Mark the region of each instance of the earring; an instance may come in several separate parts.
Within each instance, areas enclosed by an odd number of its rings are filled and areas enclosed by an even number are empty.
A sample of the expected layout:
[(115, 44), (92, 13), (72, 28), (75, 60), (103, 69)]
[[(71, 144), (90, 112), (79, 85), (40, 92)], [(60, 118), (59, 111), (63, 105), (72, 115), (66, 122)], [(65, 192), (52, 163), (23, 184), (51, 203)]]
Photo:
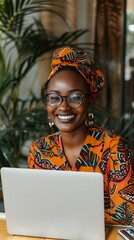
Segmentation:
[(87, 119), (85, 121), (85, 125), (91, 127), (93, 126), (93, 121), (94, 117), (93, 113), (88, 113)]
[(52, 128), (54, 124), (53, 122), (49, 122), (50, 129), (51, 128)]
[(49, 123), (48, 123), (51, 129), (52, 127), (53, 129), (54, 124), (49, 117)]

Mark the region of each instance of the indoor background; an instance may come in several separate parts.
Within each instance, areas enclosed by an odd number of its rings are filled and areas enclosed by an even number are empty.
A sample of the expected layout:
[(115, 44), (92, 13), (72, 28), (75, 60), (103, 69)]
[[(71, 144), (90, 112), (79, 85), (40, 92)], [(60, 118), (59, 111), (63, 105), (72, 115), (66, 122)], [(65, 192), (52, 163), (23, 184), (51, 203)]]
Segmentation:
[(128, 142), (134, 156), (134, 0), (63, 0), (65, 1), (55, 0), (46, 1), (41, 0), (35, 1), (20, 0), (16, 1), (12, 0), (0, 0), (0, 167), (5, 166), (18, 167), (27, 166), (27, 156), (29, 151), (29, 147), (34, 140), (43, 135), (47, 135), (50, 131), (45, 105), (42, 100), (41, 94), (43, 85), (50, 71), (50, 63), (51, 55), (55, 48), (68, 45), (86, 50), (91, 61), (97, 65), (104, 73), (105, 77), (105, 88), (100, 95), (94, 106), (91, 110), (94, 114), (95, 118), (95, 123), (103, 127), (112, 129), (120, 133)]

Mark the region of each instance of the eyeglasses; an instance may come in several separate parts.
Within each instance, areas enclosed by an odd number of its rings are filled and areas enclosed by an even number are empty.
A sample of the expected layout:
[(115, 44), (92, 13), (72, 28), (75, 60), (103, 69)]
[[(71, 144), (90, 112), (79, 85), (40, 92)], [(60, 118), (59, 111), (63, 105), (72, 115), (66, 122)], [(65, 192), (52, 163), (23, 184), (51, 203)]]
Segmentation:
[(75, 93), (65, 96), (60, 96), (59, 94), (53, 93), (49, 93), (51, 94), (47, 94), (45, 95), (46, 99), (47, 105), (53, 108), (55, 108), (59, 107), (62, 103), (64, 99), (65, 99), (68, 105), (73, 108), (78, 108), (82, 103), (84, 98), (88, 96), (90, 96), (90, 94), (80, 95), (82, 94), (75, 94)]

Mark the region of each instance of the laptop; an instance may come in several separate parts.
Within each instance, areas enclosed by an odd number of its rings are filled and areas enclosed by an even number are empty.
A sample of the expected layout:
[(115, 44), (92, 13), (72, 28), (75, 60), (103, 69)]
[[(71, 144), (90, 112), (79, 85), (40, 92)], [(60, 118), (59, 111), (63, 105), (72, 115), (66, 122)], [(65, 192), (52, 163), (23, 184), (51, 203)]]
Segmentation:
[(104, 202), (103, 177), (101, 173), (78, 172), (68, 171), (46, 170), (40, 170), (21, 168), (4, 168), (1, 169), (2, 184), (4, 199), (5, 210), (7, 225), (7, 230), (10, 234), (39, 237), (74, 240), (105, 240), (104, 217)]

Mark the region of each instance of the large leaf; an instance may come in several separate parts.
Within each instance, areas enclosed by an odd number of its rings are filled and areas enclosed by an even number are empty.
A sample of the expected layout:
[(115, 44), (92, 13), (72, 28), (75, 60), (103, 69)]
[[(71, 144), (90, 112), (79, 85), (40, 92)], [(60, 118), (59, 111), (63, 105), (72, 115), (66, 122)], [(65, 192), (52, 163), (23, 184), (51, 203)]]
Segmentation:
[[(66, 19), (62, 13), (58, 10), (57, 6), (59, 6), (62, 8), (61, 9), (65, 7), (65, 2), (66, 4), (67, 0), (64, 0), (64, 2), (61, 0), (48, 0), (50, 1), (40, 0), (37, 1), (33, 0), (15, 0), (17, 1), (11, 0), (5, 0), (2, 4), (1, 2), (0, 11), (0, 30), (4, 32), (7, 36), (11, 38), (13, 37), (13, 39), (17, 33), (17, 35), (19, 34), (20, 35), (23, 30), (23, 26), (25, 23), (25, 17), (29, 15), (37, 12), (38, 13), (42, 11), (53, 12), (51, 13), (57, 14), (61, 17), (67, 26), (69, 27), (68, 23), (67, 23)], [(14, 36), (12, 35), (14, 32)]]

